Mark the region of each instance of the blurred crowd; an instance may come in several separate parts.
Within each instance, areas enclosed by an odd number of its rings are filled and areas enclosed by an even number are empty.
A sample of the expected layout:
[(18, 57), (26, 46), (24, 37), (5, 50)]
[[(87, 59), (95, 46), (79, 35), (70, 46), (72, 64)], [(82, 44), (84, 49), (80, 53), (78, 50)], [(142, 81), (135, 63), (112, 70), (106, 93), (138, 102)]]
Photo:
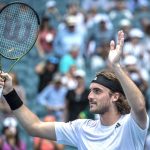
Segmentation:
[[(43, 11), (41, 15), (41, 21), (38, 38), (34, 50), (36, 50), (39, 58), (35, 66), (33, 69), (38, 78), (37, 94), (33, 98), (35, 102), (35, 105), (33, 109), (42, 120), (47, 121), (71, 121), (78, 118), (86, 118), (97, 119), (97, 115), (92, 115), (88, 110), (88, 101), (87, 97), (88, 93), (88, 86), (95, 73), (102, 69), (109, 67), (107, 61), (107, 56), (109, 49), (109, 44), (111, 40), (116, 40), (118, 30), (123, 30), (125, 34), (125, 40), (121, 62), (122, 65), (131, 78), (141, 90), (145, 97), (147, 111), (150, 115), (150, 67), (149, 63), (150, 57), (150, 0), (92, 0), (70, 1), (64, 0), (65, 4), (65, 13), (62, 14), (59, 7), (58, 8), (59, 1), (51, 0), (47, 0), (43, 6)], [(9, 150), (13, 149), (18, 150), (23, 150), (27, 149), (28, 143), (23, 142), (19, 137), (19, 132), (17, 122), (10, 112), (10, 109), (2, 97), (0, 104), (0, 119), (2, 123), (2, 129), (0, 141), (0, 149), (5, 150)], [(62, 145), (59, 145), (54, 142), (43, 139), (36, 138), (32, 140), (32, 149), (37, 150), (62, 150), (66, 148)], [(14, 83), (14, 87), (20, 96), (28, 106), (30, 106), (30, 102), (28, 98), (28, 93), (25, 88), (18, 79), (18, 72), (12, 72)], [(145, 150), (150, 149), (150, 136), (148, 135), (145, 146)], [(0, 8), (2, 8), (4, 4), (0, 4)]]

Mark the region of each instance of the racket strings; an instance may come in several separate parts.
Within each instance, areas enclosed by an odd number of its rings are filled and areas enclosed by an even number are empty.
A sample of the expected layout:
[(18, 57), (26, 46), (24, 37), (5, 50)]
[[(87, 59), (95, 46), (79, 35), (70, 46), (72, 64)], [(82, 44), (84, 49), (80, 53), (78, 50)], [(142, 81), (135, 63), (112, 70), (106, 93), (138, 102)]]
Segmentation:
[(4, 9), (3, 10), (0, 14), (0, 52), (4, 57), (12, 59), (16, 59), (25, 54), (31, 49), (37, 37), (39, 26), (37, 17), (33, 10), (29, 7), (21, 3), (22, 4), (19, 3), (15, 4), (10, 5)]

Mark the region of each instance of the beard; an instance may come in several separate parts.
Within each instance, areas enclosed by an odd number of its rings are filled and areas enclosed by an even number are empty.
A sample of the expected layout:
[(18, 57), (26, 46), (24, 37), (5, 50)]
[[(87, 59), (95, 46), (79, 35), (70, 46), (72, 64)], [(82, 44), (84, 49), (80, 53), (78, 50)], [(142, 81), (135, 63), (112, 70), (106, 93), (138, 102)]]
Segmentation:
[(102, 115), (109, 111), (109, 106), (104, 105), (106, 106), (101, 106), (97, 108), (92, 108), (91, 106), (90, 111), (90, 112), (94, 114), (98, 114)]

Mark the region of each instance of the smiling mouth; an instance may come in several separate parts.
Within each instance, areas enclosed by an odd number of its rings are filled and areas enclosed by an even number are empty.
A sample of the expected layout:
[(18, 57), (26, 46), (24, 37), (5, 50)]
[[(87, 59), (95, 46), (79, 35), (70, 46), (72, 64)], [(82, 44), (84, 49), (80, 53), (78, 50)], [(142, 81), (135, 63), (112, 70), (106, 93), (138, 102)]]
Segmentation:
[(89, 103), (90, 106), (96, 105), (96, 103)]

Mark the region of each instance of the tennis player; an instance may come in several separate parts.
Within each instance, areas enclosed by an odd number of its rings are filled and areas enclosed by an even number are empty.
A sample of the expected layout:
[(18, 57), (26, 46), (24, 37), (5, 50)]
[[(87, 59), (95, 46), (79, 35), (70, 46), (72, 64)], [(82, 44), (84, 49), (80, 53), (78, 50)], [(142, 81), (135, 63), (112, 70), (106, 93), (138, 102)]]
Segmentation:
[[(18, 96), (13, 88), (12, 83), (12, 78), (6, 73), (1, 73), (0, 85), (5, 87), (3, 89), (3, 94), (11, 109), (13, 113), (22, 125), (31, 136), (33, 136), (55, 140), (59, 143), (76, 147), (80, 150), (144, 150), (144, 144), (149, 124), (149, 120), (148, 116), (146, 112), (145, 103), (144, 97), (140, 91), (124, 71), (120, 65), (119, 61), (122, 53), (122, 49), (124, 41), (124, 35), (123, 31), (118, 31), (118, 41), (116, 45), (114, 41), (110, 41), (110, 51), (108, 57), (108, 59), (112, 72), (104, 71), (97, 74), (95, 78), (91, 81), (90, 88), (90, 92), (88, 96), (89, 101), (90, 111), (96, 114), (99, 114), (100, 118), (98, 120), (82, 119), (78, 119), (74, 121), (66, 123), (62, 122), (43, 122), (24, 105), (22, 101)], [(5, 82), (2, 77), (6, 78)]]

